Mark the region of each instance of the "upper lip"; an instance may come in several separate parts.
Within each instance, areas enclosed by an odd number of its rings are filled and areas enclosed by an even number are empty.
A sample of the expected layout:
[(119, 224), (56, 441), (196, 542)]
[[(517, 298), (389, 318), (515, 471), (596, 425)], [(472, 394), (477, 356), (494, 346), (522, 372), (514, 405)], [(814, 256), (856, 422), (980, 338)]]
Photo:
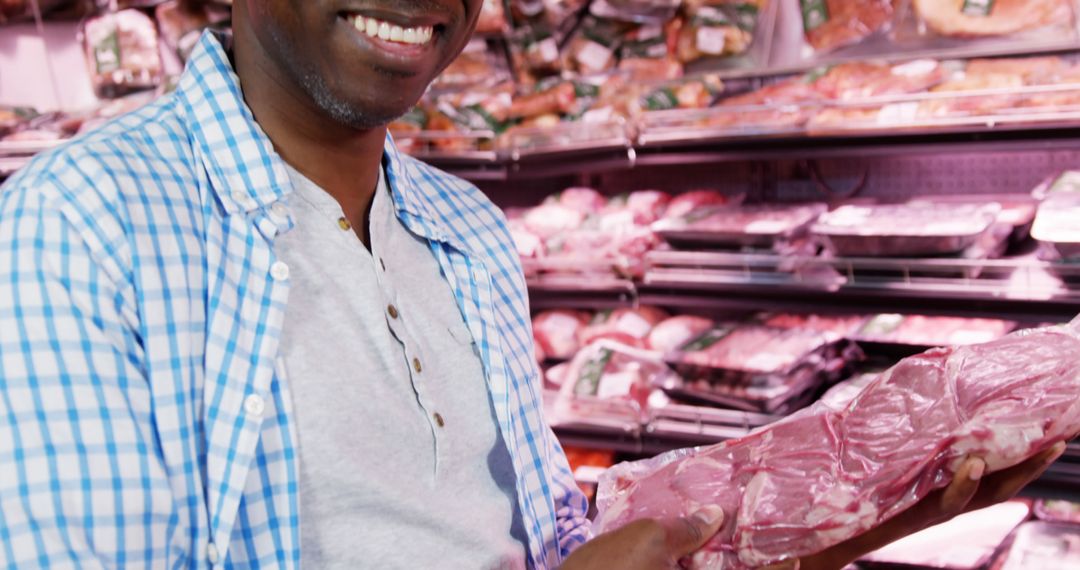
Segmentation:
[(358, 7), (344, 7), (339, 13), (354, 15), (360, 15), (376, 19), (407, 28), (430, 26), (446, 26), (452, 18), (448, 13), (428, 11), (411, 14), (396, 10), (381, 8), (356, 6)]

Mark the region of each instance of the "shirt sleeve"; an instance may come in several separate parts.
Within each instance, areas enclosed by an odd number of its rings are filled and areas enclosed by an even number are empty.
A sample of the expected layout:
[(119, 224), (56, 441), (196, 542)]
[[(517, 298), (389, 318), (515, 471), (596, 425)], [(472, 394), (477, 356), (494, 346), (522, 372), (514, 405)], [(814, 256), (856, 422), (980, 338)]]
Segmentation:
[[(74, 201), (58, 197), (57, 186), (12, 182), (0, 194), (0, 467), (0, 567), (162, 567), (172, 563), (166, 545), (178, 527), (172, 496), (151, 420), (153, 412), (137, 328), (132, 325), (137, 310), (123, 301), (122, 277), (102, 263), (119, 244), (102, 241), (93, 231), (105, 213), (91, 208), (82, 212)], [(90, 237), (96, 246), (90, 247), (84, 237)]]
[(573, 551), (592, 537), (591, 522), (587, 519), (588, 501), (576, 482), (563, 449), (557, 438), (548, 428), (550, 439), (552, 443), (552, 488), (555, 501), (558, 541), (561, 559), (565, 560)]

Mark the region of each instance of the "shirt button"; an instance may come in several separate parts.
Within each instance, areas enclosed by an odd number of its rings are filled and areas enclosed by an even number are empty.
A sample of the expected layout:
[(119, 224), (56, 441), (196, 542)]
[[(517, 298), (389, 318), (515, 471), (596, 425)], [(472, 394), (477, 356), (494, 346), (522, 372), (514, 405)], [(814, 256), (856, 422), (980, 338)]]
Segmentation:
[(219, 553), (217, 548), (215, 544), (211, 542), (207, 544), (206, 559), (211, 565), (216, 564), (219, 560)]
[(288, 265), (282, 261), (278, 261), (273, 263), (270, 269), (270, 276), (276, 281), (283, 281), (288, 279), (290, 274), (290, 270)]
[(352, 227), (350, 221), (344, 217), (340, 217), (338, 220), (338, 224), (341, 229), (345, 231), (351, 230)]
[(422, 368), (421, 363), (419, 359), (414, 357), (412, 362), (414, 370), (418, 373), (422, 372)]
[(388, 313), (392, 319), (397, 319), (399, 315), (399, 313), (396, 307), (392, 304), (390, 304), (387, 309)]
[(284, 203), (280, 202), (275, 202), (271, 207), (271, 213), (275, 216), (279, 218), (287, 218), (289, 214), (288, 207)]
[(441, 428), (445, 426), (445, 422), (443, 416), (439, 413), (435, 412), (433, 415), (434, 420), (437, 425), (437, 426)]
[(263, 398), (255, 394), (251, 394), (246, 397), (244, 401), (244, 409), (248, 415), (255, 417), (261, 417), (265, 410), (265, 402)]

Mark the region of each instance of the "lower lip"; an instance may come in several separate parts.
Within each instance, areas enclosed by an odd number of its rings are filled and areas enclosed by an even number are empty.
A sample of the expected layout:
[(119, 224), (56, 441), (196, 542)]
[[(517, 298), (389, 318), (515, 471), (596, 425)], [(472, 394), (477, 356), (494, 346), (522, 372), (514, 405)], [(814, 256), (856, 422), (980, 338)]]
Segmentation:
[(372, 47), (395, 60), (406, 62), (419, 60), (426, 55), (437, 38), (438, 31), (426, 44), (409, 44), (384, 40), (380, 38), (371, 36), (357, 29), (353, 23), (341, 17), (342, 23), (348, 27), (350, 31), (367, 44)]

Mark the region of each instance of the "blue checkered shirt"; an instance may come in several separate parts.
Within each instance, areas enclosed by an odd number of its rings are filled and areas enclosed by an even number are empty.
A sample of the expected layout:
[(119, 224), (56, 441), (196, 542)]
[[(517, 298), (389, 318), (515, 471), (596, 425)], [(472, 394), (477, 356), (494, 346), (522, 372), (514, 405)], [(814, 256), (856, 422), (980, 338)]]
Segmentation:
[[(220, 38), (207, 34), (201, 39), (176, 92), (34, 160), (1, 188), (0, 204), (0, 566), (63, 568), (191, 568), (298, 567), (300, 559), (296, 425), (277, 350), (289, 291), (288, 271), (274, 258), (273, 241), (291, 226), (271, 208), (292, 192), (287, 170), (245, 103)], [(496, 414), (516, 471), (518, 497), (527, 530), (530, 566), (552, 568), (589, 536), (585, 500), (576, 488), (560, 446), (543, 419), (524, 280), (502, 214), (472, 185), (398, 153), (388, 137), (383, 158), (397, 213), (409, 230), (428, 240), (478, 346)]]

